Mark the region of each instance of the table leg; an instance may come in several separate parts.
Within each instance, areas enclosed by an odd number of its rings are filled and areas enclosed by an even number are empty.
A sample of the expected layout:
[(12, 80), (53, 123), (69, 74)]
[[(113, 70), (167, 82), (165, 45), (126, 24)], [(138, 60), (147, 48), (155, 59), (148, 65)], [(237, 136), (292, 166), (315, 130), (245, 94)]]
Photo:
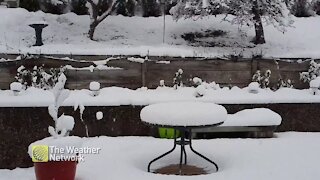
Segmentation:
[[(201, 154), (195, 150), (193, 149), (192, 145), (191, 136), (190, 139), (190, 145), (189, 143), (190, 147), (191, 151), (192, 151), (199, 156), (211, 163), (215, 166), (217, 172), (219, 170), (218, 165), (213, 161)], [(192, 133), (190, 129), (189, 131), (190, 133), (190, 137)]]
[(160, 159), (174, 151), (176, 147), (177, 142), (176, 137), (176, 130), (174, 130), (174, 145), (172, 149), (156, 158), (151, 161), (150, 162), (148, 165), (148, 172), (150, 172), (150, 168), (152, 163)]

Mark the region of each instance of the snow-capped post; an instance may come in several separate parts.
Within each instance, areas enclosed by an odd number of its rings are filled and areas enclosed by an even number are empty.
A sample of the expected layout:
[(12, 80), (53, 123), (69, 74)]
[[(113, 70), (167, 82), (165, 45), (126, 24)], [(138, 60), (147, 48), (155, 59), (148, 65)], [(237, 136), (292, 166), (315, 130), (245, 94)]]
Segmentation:
[(21, 91), (23, 86), (22, 85), (20, 82), (14, 82), (10, 84), (10, 90), (13, 92), (14, 96), (18, 96)]
[(173, 79), (174, 89), (178, 89), (178, 87), (182, 87), (183, 85), (182, 78), (183, 70), (181, 69), (177, 69), (179, 70), (175, 73), (175, 77)]
[(248, 86), (248, 92), (250, 93), (257, 94), (259, 92), (260, 88), (259, 86), (260, 86), (258, 82), (251, 82)]
[(165, 87), (165, 81), (164, 80), (160, 80), (159, 85), (161, 87)]
[(89, 88), (91, 92), (92, 96), (98, 96), (100, 92), (100, 83), (95, 81), (91, 81), (93, 82), (90, 82)]
[(310, 88), (311, 90), (313, 95), (317, 95), (320, 87), (320, 77), (316, 77), (316, 78), (310, 81), (309, 86), (310, 84)]
[(93, 40), (94, 33), (96, 28), (105, 18), (109, 16), (114, 9), (115, 6), (118, 0), (87, 0), (87, 2), (86, 6), (87, 6), (90, 17), (90, 25), (88, 33), (88, 37), (92, 40)]
[(49, 106), (48, 109), (50, 115), (53, 119), (55, 122), (55, 127), (50, 126), (48, 127), (48, 131), (54, 138), (68, 136), (70, 131), (73, 129), (74, 123), (74, 118), (70, 116), (62, 115), (58, 118), (58, 112), (59, 108), (68, 97), (70, 93), (70, 91), (64, 88), (66, 81), (66, 77), (63, 73), (59, 76), (58, 81), (55, 85), (52, 90), (54, 97), (54, 103)]

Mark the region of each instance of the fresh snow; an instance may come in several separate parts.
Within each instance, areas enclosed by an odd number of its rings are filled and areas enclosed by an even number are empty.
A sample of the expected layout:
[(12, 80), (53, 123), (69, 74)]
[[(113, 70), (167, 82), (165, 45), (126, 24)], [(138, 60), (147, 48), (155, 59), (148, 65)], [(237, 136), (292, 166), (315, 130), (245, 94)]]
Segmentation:
[[(42, 145), (53, 146), (57, 148), (60, 148), (67, 149), (69, 147), (73, 147), (78, 148), (82, 147), (82, 146), (84, 139), (81, 138), (76, 136), (70, 136), (66, 137), (61, 137), (57, 138), (53, 137), (48, 137), (37, 141), (30, 144), (28, 148), (28, 153), (31, 158), (32, 156), (32, 146), (38, 145)], [(67, 154), (70, 155), (77, 155), (75, 154)], [(1, 176), (0, 174), (0, 178), (1, 180)], [(66, 150), (64, 151), (67, 152)]]
[[(310, 180), (318, 180), (320, 176), (320, 172), (318, 169), (320, 146), (320, 133), (307, 133), (289, 132), (285, 133), (276, 133), (277, 138), (261, 139), (227, 139), (193, 140), (193, 147), (200, 152), (216, 162), (219, 166), (219, 172), (215, 173), (214, 167), (191, 152), (189, 148), (186, 148), (188, 155), (188, 164), (205, 168), (208, 172), (214, 172), (208, 175), (190, 176), (161, 175), (147, 172), (147, 166), (150, 161), (157, 156), (171, 149), (173, 145), (173, 140), (163, 139), (158, 139), (150, 137), (105, 137), (105, 136), (89, 138), (83, 142), (83, 147), (101, 148), (100, 153), (91, 155), (85, 154), (84, 161), (78, 164), (76, 179), (79, 180), (98, 180), (123, 180), (127, 179), (152, 180), (238, 180), (299, 180), (303, 179)], [(19, 180), (35, 180), (34, 168), (17, 168), (13, 170), (0, 169), (0, 180), (6, 180), (10, 179)], [(177, 150), (168, 156), (156, 162), (152, 168), (156, 168), (173, 164), (177, 164), (179, 161), (180, 150)]]
[(276, 126), (281, 124), (282, 119), (280, 115), (273, 111), (269, 109), (263, 108), (257, 108), (253, 109), (246, 109), (238, 112), (234, 114), (228, 114), (227, 118), (221, 126)]
[(18, 82), (12, 82), (10, 85), (10, 90), (20, 92), (22, 89), (22, 84)]
[(95, 81), (91, 81), (93, 82), (90, 82), (89, 89), (92, 91), (96, 91), (100, 90), (100, 83)]
[(103, 112), (99, 111), (97, 112), (96, 113), (96, 118), (97, 120), (101, 120), (103, 117)]
[(56, 128), (57, 131), (61, 131), (65, 130), (68, 131), (72, 131), (74, 127), (75, 121), (74, 123), (74, 118), (72, 116), (64, 115), (64, 114), (60, 116), (57, 121)]
[[(320, 16), (305, 18), (293, 18), (295, 22), (284, 34), (270, 25), (265, 26), (265, 35), (267, 43), (250, 48), (254, 46), (250, 41), (254, 36), (254, 29), (245, 26), (240, 27), (221, 20), (226, 16), (222, 15), (204, 17), (196, 21), (192, 19), (182, 19), (178, 21), (173, 20), (171, 16), (166, 16), (166, 24), (165, 43), (163, 43), (163, 17), (152, 17), (148, 18), (138, 17), (108, 16), (97, 28), (95, 35), (96, 41), (92, 41), (87, 38), (87, 34), (89, 27), (90, 19), (88, 15), (78, 16), (72, 13), (61, 15), (54, 15), (41, 12), (29, 12), (23, 9), (17, 8), (2, 8), (0, 11), (0, 16), (4, 18), (0, 22), (0, 53), (18, 53), (53, 54), (116, 55), (167, 56), (190, 57), (223, 57), (232, 54), (242, 54), (246, 57), (250, 57), (254, 54), (262, 53), (264, 57), (297, 57), (320, 58), (320, 52), (319, 41)], [(226, 36), (215, 38), (210, 37), (209, 39), (218, 44), (222, 44), (223, 47), (196, 47), (188, 45), (186, 41), (181, 37), (184, 33), (197, 32), (203, 32), (207, 30), (221, 30), (227, 32)], [(31, 46), (35, 43), (34, 29), (28, 26), (29, 23), (34, 21), (45, 21), (50, 25), (43, 30), (44, 45), (40, 47)], [(247, 32), (247, 36), (243, 35)]]
[(309, 84), (311, 88), (319, 88), (320, 86), (320, 77), (316, 77), (315, 79), (311, 80)]
[(227, 117), (227, 111), (223, 106), (211, 103), (195, 102), (171, 102), (165, 103), (154, 104), (147, 106), (142, 109), (140, 114), (141, 120), (148, 123), (153, 124), (168, 126), (200, 126), (211, 125), (223, 122)]
[[(192, 87), (184, 87), (176, 90), (171, 87), (159, 87), (156, 89), (141, 88), (136, 90), (118, 87), (101, 88), (99, 95), (93, 97), (91, 91), (87, 89), (77, 90), (70, 90), (70, 94), (67, 99), (63, 102), (62, 106), (69, 106), (73, 107), (84, 106), (108, 106), (131, 105), (146, 105), (163, 102), (184, 101), (189, 101), (210, 102), (218, 104), (259, 104), (282, 103), (320, 103), (320, 95), (314, 95), (311, 89), (305, 89), (301, 90), (288, 88), (282, 88), (276, 91), (273, 91), (269, 89), (261, 89), (258, 94), (249, 93), (247, 87), (242, 89), (237, 87), (217, 89), (206, 89), (204, 97), (195, 97), (196, 88)], [(34, 88), (33, 87), (20, 92), (19, 96), (14, 96), (11, 90), (0, 90), (0, 107), (41, 107), (48, 106), (54, 102), (54, 97), (51, 91)]]
[(258, 82), (251, 82), (248, 86), (248, 91), (251, 93), (258, 93), (260, 89), (260, 86)]

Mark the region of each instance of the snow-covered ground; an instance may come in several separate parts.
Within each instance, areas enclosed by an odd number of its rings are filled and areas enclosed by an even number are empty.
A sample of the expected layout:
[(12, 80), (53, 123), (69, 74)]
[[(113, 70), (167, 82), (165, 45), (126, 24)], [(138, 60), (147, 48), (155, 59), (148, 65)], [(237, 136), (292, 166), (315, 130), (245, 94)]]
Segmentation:
[[(99, 96), (92, 96), (90, 91), (88, 89), (78, 90), (72, 90), (69, 97), (65, 101), (63, 105), (66, 106), (73, 106), (78, 107), (79, 105), (90, 106), (108, 106), (131, 105), (146, 105), (163, 102), (182, 101), (196, 101), (211, 102), (219, 104), (251, 104), (288, 103), (320, 103), (320, 95), (313, 95), (310, 89), (297, 90), (299, 89), (282, 88), (276, 91), (273, 91), (269, 89), (260, 89), (258, 94), (249, 93), (247, 87), (241, 89), (237, 87), (230, 89), (226, 87), (224, 88), (215, 90), (211, 89), (204, 89), (205, 95), (202, 97), (196, 98), (195, 96), (196, 88), (190, 87), (184, 87), (177, 90), (170, 87), (160, 87), (156, 89), (138, 88), (140, 89), (134, 90), (117, 87), (109, 87), (101, 89)], [(30, 88), (25, 91), (20, 92), (19, 96), (14, 96), (13, 91), (9, 90), (0, 90), (0, 107), (39, 107), (48, 106), (53, 103), (54, 98), (51, 91), (33, 88)]]
[[(251, 57), (252, 54), (258, 54), (262, 53), (265, 57), (305, 57), (320, 58), (320, 48), (319, 43), (320, 35), (318, 31), (320, 27), (320, 16), (305, 18), (293, 18), (295, 21), (292, 28), (287, 28), (287, 32), (283, 34), (271, 26), (265, 26), (265, 36), (268, 43), (251, 48), (247, 48), (255, 46), (249, 42), (255, 34), (252, 28), (244, 27), (240, 28), (236, 25), (220, 21), (225, 16), (207, 17), (195, 21), (191, 19), (175, 21), (169, 16), (166, 17), (166, 22), (165, 43), (163, 43), (163, 17), (153, 18), (110, 16), (98, 26), (95, 36), (96, 41), (89, 40), (86, 36), (89, 26), (89, 16), (78, 16), (72, 13), (61, 15), (46, 14), (42, 12), (28, 12), (23, 9), (12, 9), (0, 8), (0, 17), (4, 17), (0, 20), (0, 53), (31, 53), (54, 54), (79, 54), (108, 55), (138, 55), (171, 56), (193, 57), (194, 56), (207, 57), (226, 56), (232, 54), (238, 54), (242, 52), (245, 57)], [(215, 38), (209, 37), (208, 39), (212, 42), (219, 45), (215, 47), (197, 47), (191, 46), (180, 36), (186, 33), (195, 32), (203, 32), (207, 30), (222, 30), (227, 34)], [(28, 24), (45, 20), (49, 25), (43, 32), (43, 36), (45, 45), (41, 47), (35, 47), (31, 46), (35, 43), (34, 30)], [(243, 36), (245, 32), (249, 36)]]
[[(157, 139), (149, 137), (98, 137), (85, 139), (84, 147), (101, 148), (100, 154), (85, 155), (85, 161), (78, 164), (76, 180), (123, 180), (127, 179), (154, 180), (212, 180), (285, 180), (318, 180), (320, 176), (320, 172), (318, 169), (320, 146), (320, 133), (306, 133), (289, 132), (276, 134), (277, 138), (267, 139), (226, 139), (194, 140), (194, 148), (217, 162), (220, 168), (219, 172), (215, 173), (213, 166), (207, 163), (193, 154), (187, 149), (190, 164), (205, 168), (209, 172), (214, 171), (209, 175), (191, 176), (160, 175), (147, 172), (147, 165), (152, 159), (171, 148), (173, 144), (172, 140), (162, 139)], [(12, 170), (0, 170), (0, 180), (6, 180), (10, 179), (19, 180), (34, 180), (34, 168), (28, 168), (24, 169), (19, 168)], [(179, 162), (179, 152), (177, 149), (174, 153), (153, 164), (152, 169)]]

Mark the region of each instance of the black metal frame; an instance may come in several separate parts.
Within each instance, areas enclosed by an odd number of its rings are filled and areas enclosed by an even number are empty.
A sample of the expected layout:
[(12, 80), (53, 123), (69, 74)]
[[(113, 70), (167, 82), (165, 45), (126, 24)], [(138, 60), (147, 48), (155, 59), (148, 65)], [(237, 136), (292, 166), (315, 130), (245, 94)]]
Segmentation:
[[(179, 145), (181, 146), (180, 153), (180, 160), (179, 167), (181, 173), (181, 170), (183, 162), (183, 156), (184, 158), (184, 164), (187, 164), (187, 154), (185, 148), (186, 145), (190, 145), (189, 146), (192, 152), (214, 165), (217, 171), (219, 170), (218, 165), (213, 161), (196, 151), (192, 146), (192, 128), (188, 127), (171, 127), (174, 128), (174, 145), (172, 149), (165, 153), (152, 160), (148, 165), (148, 172), (150, 172), (150, 170), (151, 164), (169, 154), (174, 151), (177, 145)], [(179, 130), (181, 135), (180, 140), (177, 140), (176, 133)]]

